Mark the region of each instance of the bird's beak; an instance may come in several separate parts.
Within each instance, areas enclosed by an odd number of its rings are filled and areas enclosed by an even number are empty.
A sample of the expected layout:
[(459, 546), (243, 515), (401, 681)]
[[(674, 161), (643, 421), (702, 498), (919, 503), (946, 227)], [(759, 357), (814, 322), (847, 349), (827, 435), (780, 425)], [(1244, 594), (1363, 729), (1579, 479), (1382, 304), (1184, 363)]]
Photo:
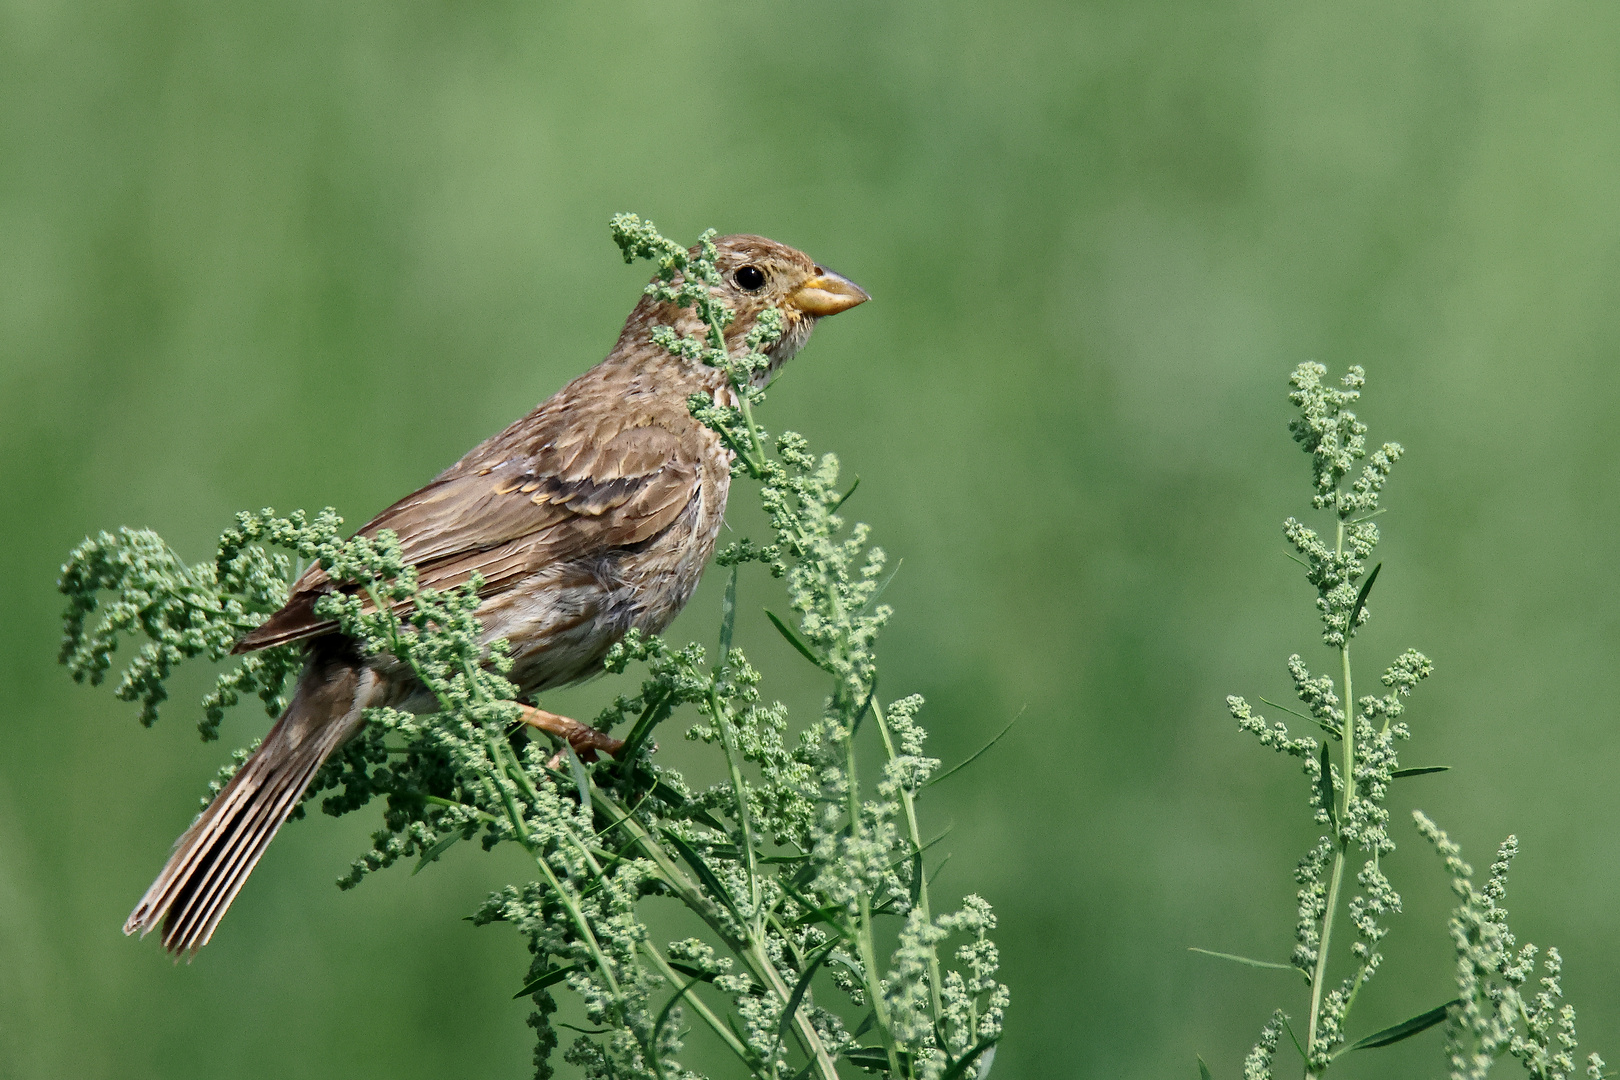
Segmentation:
[(816, 274), (804, 282), (786, 298), (787, 302), (805, 314), (816, 317), (830, 316), (849, 309), (870, 299), (869, 295), (856, 284), (839, 274), (817, 267)]

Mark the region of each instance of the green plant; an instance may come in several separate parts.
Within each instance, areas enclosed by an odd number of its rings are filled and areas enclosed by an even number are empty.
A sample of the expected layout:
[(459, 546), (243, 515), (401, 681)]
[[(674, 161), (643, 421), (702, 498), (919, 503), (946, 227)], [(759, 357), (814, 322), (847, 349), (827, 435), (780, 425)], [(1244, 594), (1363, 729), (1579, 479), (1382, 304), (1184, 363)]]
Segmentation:
[[(701, 395), (689, 405), (735, 451), (740, 468), (757, 481), (773, 535), (767, 545), (739, 539), (716, 558), (729, 571), (716, 654), (632, 633), (609, 653), (608, 673), (644, 668), (638, 688), (617, 695), (595, 724), (628, 729), (618, 758), (588, 764), (519, 723), (504, 646), (479, 646), (477, 579), (449, 592), (420, 588), (391, 533), (344, 541), (336, 514), (240, 513), (210, 561), (188, 566), (154, 533), (127, 529), (85, 541), (63, 569), (60, 586), (69, 599), (62, 659), (76, 679), (100, 682), (123, 635), (147, 639), (116, 689), (154, 722), (172, 669), (184, 659), (225, 660), (233, 641), (279, 606), (300, 560), (316, 560), (346, 589), (321, 600), (321, 611), (370, 652), (386, 651), (408, 664), (439, 705), (431, 714), (372, 709), (364, 730), (327, 763), (307, 794), (335, 816), (383, 799), (383, 826), (341, 886), (408, 857), (421, 869), (459, 841), (518, 844), (528, 854), (537, 877), (489, 896), (474, 921), (510, 923), (525, 935), (533, 958), (519, 996), (533, 997), (537, 1076), (552, 1076), (554, 988), (576, 993), (594, 1030), (578, 1035), (564, 1056), (591, 1078), (694, 1078), (677, 1060), (691, 1016), (754, 1078), (837, 1077), (840, 1062), (886, 1077), (949, 1080), (987, 1075), (1008, 995), (995, 978), (994, 914), (977, 896), (953, 913), (933, 912), (917, 803), (940, 763), (924, 755), (919, 697), (880, 700), (875, 642), (891, 611), (880, 603), (885, 559), (863, 525), (845, 526), (837, 459), (812, 455), (798, 434), (770, 440), (753, 417), (765, 394), (751, 382), (780, 323), (763, 318), (742, 356), (727, 355), (721, 332), (732, 316), (706, 286), (718, 280), (708, 233), (692, 254), (632, 215), (619, 215), (612, 228), (626, 260), (653, 259), (659, 271), (648, 292), (696, 310), (708, 332), (701, 340), (661, 330), (659, 344), (728, 371), (737, 404), (723, 407)], [(761, 698), (761, 676), (732, 639), (742, 569), (756, 563), (784, 582), (797, 627), (771, 613), (771, 623), (831, 684), (821, 715), (792, 735), (786, 709)], [(214, 738), (225, 709), (253, 692), (275, 716), (301, 655), (288, 646), (252, 655), (222, 675), (204, 704), (203, 738)], [(652, 735), (685, 706), (697, 715), (687, 736), (714, 748), (728, 779), (701, 791), (655, 760)], [(643, 904), (658, 896), (679, 902), (700, 920), (706, 936), (658, 944), (642, 919)], [(875, 740), (883, 757), (878, 777), (857, 771), (857, 739)], [(217, 792), (248, 753), (240, 750), (211, 789)], [(939, 955), (949, 938), (959, 939), (954, 970)], [(886, 958), (879, 944), (891, 935), (899, 942)]]
[[(1337, 387), (1323, 383), (1325, 368), (1308, 362), (1294, 370), (1290, 397), (1300, 414), (1289, 427), (1312, 461), (1312, 509), (1332, 515), (1332, 542), (1291, 516), (1283, 530), (1317, 595), (1315, 600), (1340, 680), (1312, 673), (1300, 655), (1290, 656), (1286, 667), (1303, 711), (1260, 699), (1314, 727), (1322, 737), (1292, 735), (1284, 722), (1268, 723), (1240, 696), (1226, 699), (1233, 718), (1265, 746), (1299, 760), (1308, 783), (1308, 806), (1325, 833), (1298, 864), (1299, 902), (1295, 949), (1289, 965), (1218, 953), (1212, 955), (1254, 966), (1300, 971), (1309, 997), (1303, 1040), (1283, 1010), (1276, 1010), (1244, 1064), (1245, 1080), (1268, 1080), (1284, 1033), (1302, 1056), (1304, 1077), (1317, 1078), (1348, 1052), (1390, 1046), (1438, 1025), (1445, 1025), (1447, 1058), (1452, 1080), (1479, 1080), (1502, 1054), (1512, 1055), (1536, 1080), (1562, 1080), (1575, 1072), (1575, 1010), (1561, 1003), (1561, 957), (1548, 949), (1538, 994), (1520, 991), (1534, 972), (1536, 948), (1527, 944), (1517, 951), (1500, 902), (1505, 893), (1507, 869), (1518, 845), (1512, 836), (1502, 844), (1485, 888), (1477, 890), (1456, 846), (1421, 811), (1414, 815), (1419, 832), (1440, 851), (1460, 901), (1448, 925), (1457, 956), (1457, 997), (1409, 1020), (1350, 1042), (1348, 1020), (1360, 993), (1382, 964), (1383, 917), (1401, 909), (1401, 898), (1383, 872), (1382, 859), (1394, 850), (1385, 802), (1393, 782), (1443, 771), (1445, 767), (1400, 768), (1397, 747), (1411, 735), (1403, 716), (1406, 698), (1433, 670), (1428, 657), (1409, 648), (1382, 673), (1383, 696), (1353, 696), (1351, 644), (1369, 614), (1368, 600), (1382, 565), (1366, 566), (1379, 540), (1380, 496), (1403, 447), (1388, 442), (1368, 455), (1365, 426), (1351, 410), (1366, 379), (1361, 368), (1352, 366)], [(1334, 953), (1336, 923), (1342, 909), (1356, 934), (1348, 949)], [(1592, 1080), (1605, 1076), (1603, 1060), (1594, 1052), (1585, 1072)], [(1349, 885), (1350, 863), (1355, 856), (1363, 862)]]

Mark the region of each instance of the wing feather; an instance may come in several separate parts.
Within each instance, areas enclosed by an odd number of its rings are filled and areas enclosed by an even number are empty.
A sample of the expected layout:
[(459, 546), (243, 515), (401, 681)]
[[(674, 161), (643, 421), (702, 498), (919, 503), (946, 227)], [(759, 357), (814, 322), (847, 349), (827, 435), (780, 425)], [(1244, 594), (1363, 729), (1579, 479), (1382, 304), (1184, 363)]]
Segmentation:
[[(433, 482), (378, 514), (356, 534), (372, 537), (385, 528), (397, 533), (405, 560), (415, 566), (422, 586), (443, 589), (466, 583), (474, 572), (484, 575), (483, 595), (498, 592), (550, 563), (644, 543), (674, 523), (699, 490), (705, 430), (688, 416), (641, 415), (620, 427), (606, 410), (593, 425), (547, 403), (525, 420), (537, 422), (526, 445), (485, 466), (480, 452), (498, 443), (511, 452), (515, 425), (473, 452)], [(314, 601), (333, 587), (318, 565), (293, 584), (287, 605), (235, 645), (238, 653), (332, 632), (336, 625), (314, 615)]]

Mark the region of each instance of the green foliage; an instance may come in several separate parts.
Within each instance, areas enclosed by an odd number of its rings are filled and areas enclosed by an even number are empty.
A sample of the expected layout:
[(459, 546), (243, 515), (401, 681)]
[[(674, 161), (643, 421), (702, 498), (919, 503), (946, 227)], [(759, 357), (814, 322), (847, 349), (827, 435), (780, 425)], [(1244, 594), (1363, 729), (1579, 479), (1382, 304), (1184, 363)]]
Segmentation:
[[(1286, 1031), (1301, 1055), (1307, 1079), (1321, 1076), (1343, 1053), (1394, 1045), (1444, 1022), (1451, 1080), (1481, 1080), (1504, 1052), (1518, 1058), (1534, 1080), (1564, 1080), (1574, 1072), (1574, 1009), (1559, 1005), (1561, 957), (1549, 949), (1540, 992), (1532, 998), (1519, 991), (1534, 969), (1535, 947), (1526, 945), (1515, 955), (1501, 900), (1516, 839), (1505, 841), (1484, 890), (1476, 889), (1455, 845), (1421, 812), (1414, 814), (1419, 830), (1440, 851), (1461, 901), (1449, 925), (1457, 956), (1457, 998), (1347, 1045), (1349, 1016), (1359, 994), (1383, 962), (1384, 917), (1401, 911), (1401, 898), (1381, 869), (1382, 859), (1394, 850), (1385, 803), (1393, 779), (1438, 771), (1444, 767), (1400, 769), (1397, 746), (1412, 734), (1404, 720), (1405, 700), (1434, 670), (1428, 658), (1412, 648), (1400, 653), (1381, 675), (1386, 694), (1354, 698), (1350, 643), (1370, 615), (1367, 602), (1381, 566), (1365, 567), (1378, 542), (1379, 497), (1403, 448), (1388, 442), (1368, 456), (1365, 426), (1350, 409), (1366, 380), (1362, 369), (1352, 366), (1337, 388), (1323, 384), (1324, 367), (1303, 363), (1292, 375), (1290, 398), (1301, 414), (1289, 427), (1312, 461), (1312, 508), (1333, 513), (1333, 542), (1290, 516), (1283, 529), (1316, 591), (1324, 644), (1335, 652), (1341, 679), (1314, 674), (1297, 653), (1285, 664), (1302, 711), (1275, 706), (1315, 725), (1324, 739), (1292, 735), (1284, 722), (1269, 723), (1241, 696), (1226, 699), (1232, 717), (1265, 746), (1300, 761), (1313, 820), (1327, 829), (1295, 869), (1299, 903), (1292, 965), (1304, 974), (1310, 991), (1304, 1042), (1300, 1043), (1282, 1010), (1275, 1011), (1244, 1063), (1244, 1080), (1271, 1080), (1281, 1034)], [(1334, 964), (1333, 930), (1342, 906), (1356, 934), (1345, 956)], [(1364, 856), (1352, 896), (1345, 879), (1352, 851)], [(1586, 1075), (1602, 1078), (1603, 1061), (1592, 1053)], [(1231, 954), (1212, 954), (1243, 963), (1278, 967)], [(1329, 967), (1349, 969), (1330, 986)], [(1360, 473), (1346, 488), (1344, 481), (1364, 458)]]
[[(764, 390), (755, 384), (780, 323), (764, 319), (735, 358), (723, 350), (728, 311), (711, 297), (714, 250), (706, 233), (694, 256), (630, 214), (616, 217), (613, 231), (627, 259), (653, 258), (660, 268), (649, 292), (698, 312), (707, 340), (660, 333), (665, 347), (728, 370), (737, 404), (694, 398), (692, 412), (721, 435), (759, 486), (773, 536), (765, 546), (740, 539), (717, 558), (731, 569), (718, 655), (633, 632), (611, 650), (604, 666), (615, 677), (640, 667), (639, 688), (617, 696), (595, 721), (604, 729), (628, 725), (625, 749), (616, 760), (586, 763), (521, 726), (504, 642), (481, 643), (477, 578), (447, 592), (420, 587), (392, 533), (341, 541), (336, 515), (241, 515), (213, 565), (187, 568), (150, 532), (105, 536), (76, 550), (61, 579), (70, 603), (63, 656), (78, 678), (100, 679), (121, 633), (143, 633), (151, 642), (123, 681), (154, 715), (164, 679), (181, 658), (223, 659), (236, 639), (280, 605), (296, 567), (286, 552), (318, 561), (340, 588), (316, 607), (369, 654), (388, 654), (407, 665), (438, 705), (430, 714), (374, 708), (361, 732), (324, 766), (307, 794), (337, 815), (383, 800), (382, 826), (340, 886), (409, 857), (420, 870), (460, 840), (523, 848), (536, 876), (491, 895), (473, 919), (514, 925), (533, 957), (520, 994), (533, 997), (537, 1077), (552, 1076), (556, 987), (578, 996), (590, 1026), (562, 1055), (590, 1078), (694, 1078), (680, 1060), (689, 1019), (707, 1028), (754, 1078), (837, 1077), (839, 1061), (897, 1080), (983, 1080), (992, 1059), (1009, 993), (998, 981), (991, 907), (971, 895), (956, 913), (931, 910), (917, 798), (940, 763), (925, 755), (917, 695), (884, 704), (877, 696), (876, 638), (892, 612), (879, 602), (886, 558), (863, 525), (845, 526), (837, 461), (790, 432), (770, 444), (752, 418)], [(796, 625), (777, 624), (832, 682), (821, 715), (793, 734), (786, 708), (761, 697), (762, 676), (731, 638), (741, 568), (754, 562), (784, 581)], [(655, 759), (653, 734), (683, 708), (696, 714), (687, 737), (715, 749), (727, 780), (699, 791)], [(276, 710), (297, 651), (291, 648), (232, 669), (209, 700), (209, 722), (250, 688)], [(707, 936), (658, 944), (640, 915), (648, 897), (673, 898), (700, 919)], [(883, 766), (872, 779), (857, 773), (857, 737), (880, 743)], [(879, 919), (894, 919), (898, 946), (886, 957), (878, 947)], [(104, 589), (116, 595), (93, 631), (85, 629)], [(217, 791), (246, 757), (242, 750), (210, 790)]]

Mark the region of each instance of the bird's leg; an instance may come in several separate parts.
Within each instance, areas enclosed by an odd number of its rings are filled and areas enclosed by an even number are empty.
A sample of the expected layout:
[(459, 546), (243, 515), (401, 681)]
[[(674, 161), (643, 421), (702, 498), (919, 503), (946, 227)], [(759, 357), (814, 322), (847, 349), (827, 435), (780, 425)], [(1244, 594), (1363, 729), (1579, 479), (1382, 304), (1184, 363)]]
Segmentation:
[[(544, 710), (519, 703), (521, 721), (540, 730), (567, 740), (583, 761), (595, 761), (599, 751), (615, 756), (623, 749), (624, 742), (601, 731), (572, 719)], [(550, 763), (554, 769), (560, 762), (560, 755)]]

